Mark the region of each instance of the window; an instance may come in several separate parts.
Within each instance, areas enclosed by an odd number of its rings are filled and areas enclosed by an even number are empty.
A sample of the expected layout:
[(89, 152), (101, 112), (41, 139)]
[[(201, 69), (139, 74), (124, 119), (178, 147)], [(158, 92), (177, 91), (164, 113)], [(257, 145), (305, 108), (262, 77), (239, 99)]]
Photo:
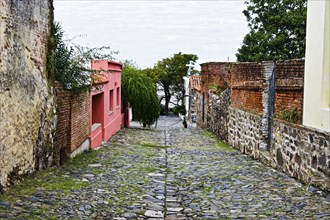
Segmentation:
[(120, 87), (117, 87), (116, 98), (116, 105), (117, 107), (120, 106), (121, 102), (120, 104)]
[(113, 90), (110, 90), (109, 93), (109, 113), (112, 113), (114, 109), (114, 97)]

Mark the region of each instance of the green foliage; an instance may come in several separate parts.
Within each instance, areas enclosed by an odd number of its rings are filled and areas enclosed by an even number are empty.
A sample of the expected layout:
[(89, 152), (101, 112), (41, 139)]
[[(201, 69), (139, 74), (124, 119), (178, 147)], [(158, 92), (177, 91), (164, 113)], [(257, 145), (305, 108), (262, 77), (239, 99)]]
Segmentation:
[(185, 105), (177, 105), (179, 106), (175, 106), (172, 110), (174, 114), (177, 114), (186, 115), (187, 111), (186, 113), (186, 109)]
[(238, 51), (236, 55), (238, 61), (243, 62), (255, 62), (275, 60), (284, 60), (288, 59), (301, 58), (305, 56), (306, 21), (307, 13), (307, 0), (250, 0), (246, 2), (247, 8), (243, 12), (247, 19), (250, 31), (244, 38), (242, 47)]
[(226, 87), (216, 84), (211, 84), (207, 87), (209, 87), (210, 92), (212, 92), (218, 95), (218, 96), (222, 94), (221, 93), (226, 89)]
[[(144, 73), (151, 77), (154, 81), (158, 83), (165, 95), (163, 98), (165, 98), (165, 114), (167, 114), (169, 110), (169, 105), (171, 97), (174, 95), (176, 96), (178, 100), (183, 100), (185, 94), (183, 83), (184, 83), (183, 76), (186, 76), (189, 67), (186, 65), (190, 64), (194, 64), (198, 59), (197, 55), (191, 54), (183, 54), (180, 52), (170, 57), (165, 58), (160, 61), (151, 69), (151, 68), (144, 70), (143, 69)], [(196, 70), (192, 70), (192, 74), (196, 74)]]
[(160, 111), (160, 107), (158, 101), (157, 92), (155, 83), (151, 79), (151, 78), (144, 74), (135, 66), (130, 62), (125, 61), (122, 72), (122, 99), (125, 107), (129, 104), (132, 108), (133, 115), (134, 119), (144, 124), (149, 126), (155, 123), (159, 116)]
[(281, 111), (279, 115), (275, 115), (275, 117), (286, 121), (292, 123), (298, 124), (301, 123), (302, 119), (302, 113), (298, 111), (299, 110), (295, 107), (291, 108), (287, 108), (282, 111)]
[(90, 75), (93, 72), (90, 68), (90, 62), (93, 60), (111, 60), (116, 52), (110, 51), (110, 47), (105, 46), (97, 48), (89, 48), (74, 44), (70, 44), (71, 40), (64, 41), (63, 37), (64, 33), (59, 23), (55, 23), (54, 28), (55, 55), (55, 79), (63, 84), (65, 89), (69, 89), (73, 91), (91, 90), (91, 79)]
[(55, 40), (55, 36), (56, 32), (55, 25), (53, 20), (53, 16), (51, 16), (49, 20), (49, 23), (50, 33), (48, 37), (47, 52), (47, 62), (46, 66), (48, 77), (48, 79), (54, 80), (55, 76), (55, 46), (56, 48)]

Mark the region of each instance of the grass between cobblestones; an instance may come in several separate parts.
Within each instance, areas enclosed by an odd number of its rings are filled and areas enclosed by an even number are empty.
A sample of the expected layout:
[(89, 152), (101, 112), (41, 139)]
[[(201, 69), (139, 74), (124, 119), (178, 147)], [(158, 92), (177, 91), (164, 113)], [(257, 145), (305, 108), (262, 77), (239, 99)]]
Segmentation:
[[(91, 185), (89, 182), (84, 182), (73, 177), (63, 173), (63, 169), (71, 167), (80, 167), (86, 165), (89, 161), (89, 159), (93, 160), (96, 156), (96, 153), (85, 153), (78, 156), (74, 159), (68, 162), (65, 166), (60, 168), (56, 167), (53, 167), (46, 170), (42, 170), (37, 172), (31, 176), (27, 177), (20, 183), (14, 186), (12, 186), (8, 189), (4, 195), (0, 195), (0, 202), (3, 201), (7, 202), (12, 208), (15, 204), (19, 204), (23, 200), (28, 200), (32, 201), (36, 199), (35, 196), (36, 194), (41, 193), (48, 191), (55, 192), (57, 197), (59, 198), (62, 196), (66, 195), (75, 190), (79, 190), (87, 187)], [(35, 219), (44, 219), (46, 215), (48, 219), (58, 219), (55, 217), (51, 217), (49, 214), (49, 208), (51, 204), (52, 208), (57, 207), (61, 205), (59, 201), (53, 201), (49, 204), (46, 204), (41, 207), (24, 207), (26, 213), (22, 212), (19, 216), (20, 218)], [(0, 207), (0, 214), (1, 210), (5, 207)], [(32, 218), (31, 216), (36, 216)]]
[[(0, 220), (2, 212), (13, 219), (112, 219), (116, 217), (125, 217), (125, 214), (135, 214), (131, 219), (135, 219), (139, 216), (143, 216), (147, 208), (143, 205), (153, 203), (159, 192), (151, 192), (158, 183), (147, 174), (154, 173), (166, 173), (167, 178), (171, 175), (166, 181), (167, 187), (172, 186), (179, 189), (173, 195), (190, 202), (185, 203), (186, 207), (195, 207), (203, 208), (204, 212), (198, 212), (203, 216), (215, 217), (212, 219), (254, 219), (289, 216), (304, 216), (303, 210), (305, 206), (311, 219), (318, 219), (323, 213), (327, 217), (328, 210), (326, 205), (314, 203), (305, 203), (302, 199), (309, 198), (312, 202), (312, 196), (307, 197), (302, 187), (272, 169), (268, 169), (251, 159), (229, 153), (237, 151), (221, 141), (211, 132), (196, 132), (191, 134), (188, 141), (181, 138), (185, 134), (189, 134), (188, 130), (183, 130), (183, 135), (175, 130), (171, 134), (169, 143), (174, 146), (163, 146), (164, 132), (142, 129), (124, 129), (109, 142), (99, 150), (85, 153), (79, 155), (61, 167), (39, 172), (33, 176), (28, 178), (21, 184), (11, 187), (4, 195), (0, 195), (0, 202), (6, 202), (10, 203), (10, 208), (0, 206)], [(79, 214), (81, 206), (88, 214)], [(89, 209), (84, 208), (86, 204), (93, 206)], [(313, 206), (318, 206), (313, 213)], [(258, 177), (253, 179), (256, 172)], [(166, 163), (162, 157), (166, 156)], [(16, 212), (13, 216), (11, 212)], [(152, 200), (148, 201), (151, 196)], [(320, 211), (321, 215), (317, 216)]]
[[(28, 177), (20, 183), (16, 185), (11, 187), (4, 195), (0, 195), (0, 201), (8, 201), (12, 202), (19, 197), (28, 197), (35, 193), (39, 191), (57, 191), (65, 194), (69, 193), (74, 190), (78, 190), (82, 188), (86, 187), (90, 185), (90, 183), (81, 181), (70, 176), (66, 175), (57, 167), (53, 167), (46, 170), (41, 170), (29, 177)], [(72, 160), (66, 164), (67, 167), (62, 168), (76, 167), (83, 166), (88, 163), (87, 157), (89, 157), (85, 155), (89, 155), (92, 153), (83, 153)], [(53, 177), (56, 176), (56, 178)]]
[(208, 131), (204, 131), (204, 135), (217, 142), (216, 145), (216, 147), (220, 148), (225, 151), (228, 152), (235, 152), (236, 150), (228, 144), (222, 141), (213, 133)]
[(145, 147), (158, 148), (165, 149), (173, 147), (171, 146), (163, 146), (152, 144), (141, 144), (141, 146)]

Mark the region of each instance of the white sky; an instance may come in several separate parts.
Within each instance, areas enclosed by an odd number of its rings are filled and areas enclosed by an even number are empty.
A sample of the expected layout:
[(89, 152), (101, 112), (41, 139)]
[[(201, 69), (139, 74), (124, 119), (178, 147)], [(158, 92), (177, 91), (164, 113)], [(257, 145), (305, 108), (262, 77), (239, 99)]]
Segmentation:
[[(132, 59), (142, 68), (151, 67), (159, 60), (179, 52), (197, 54), (199, 58), (198, 63), (217, 61), (227, 61), (228, 57), (230, 61), (236, 61), (235, 53), (242, 44), (243, 38), (248, 32), (247, 22), (242, 12), (245, 8), (244, 0), (198, 0), (193, 1), (185, 0), (164, 0), (160, 1), (150, 0), (139, 1), (135, 0), (123, 0), (119, 1), (111, 0), (96, 0), (92, 1), (74, 0), (54, 0), (55, 20), (60, 22), (69, 39), (74, 38), (73, 42), (90, 47), (109, 46), (115, 51), (119, 51), (120, 55), (116, 55), (117, 60)], [(78, 35), (85, 35), (81, 37), (74, 37)]]

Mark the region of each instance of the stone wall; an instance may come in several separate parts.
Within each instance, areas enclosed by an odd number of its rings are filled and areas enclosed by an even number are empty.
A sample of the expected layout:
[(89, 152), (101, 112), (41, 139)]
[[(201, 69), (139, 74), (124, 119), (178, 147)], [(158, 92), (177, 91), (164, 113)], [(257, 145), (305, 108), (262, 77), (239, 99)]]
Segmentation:
[[(289, 175), (306, 183), (310, 183), (324, 190), (330, 190), (330, 152), (329, 148), (330, 134), (302, 126), (298, 120), (295, 124), (278, 119), (284, 111), (295, 109), (302, 115), (303, 96), (304, 60), (290, 60), (286, 61), (257, 63), (241, 63), (233, 64), (231, 70), (231, 80), (230, 87), (231, 93), (228, 99), (232, 103), (228, 108), (220, 101), (219, 97), (212, 94), (212, 90), (197, 91), (198, 109), (202, 108), (202, 95), (209, 94), (206, 103), (207, 109), (202, 116), (202, 111), (197, 111), (197, 125), (212, 131), (235, 148), (246, 154), (271, 166), (282, 170)], [(209, 67), (220, 76), (225, 76), (224, 82), (228, 77), (224, 74), (220, 74), (224, 69), (219, 68), (218, 72)], [(202, 89), (208, 81), (207, 77), (201, 84)], [(223, 120), (219, 115), (226, 115), (228, 120)], [(222, 77), (213, 77), (220, 82)]]
[(278, 167), (291, 176), (307, 183), (310, 183), (323, 189), (330, 190), (330, 137), (329, 133), (319, 131), (300, 125), (295, 125), (282, 121), (274, 120), (272, 130), (272, 136), (269, 161), (274, 167)]
[(304, 182), (312, 184), (322, 189), (330, 190), (330, 138), (329, 133), (319, 131), (302, 126), (278, 120), (273, 120), (272, 127), (272, 132), (269, 151), (261, 150), (260, 148), (262, 141), (261, 124), (262, 116), (230, 107), (229, 109), (228, 136), (228, 143), (245, 154), (250, 155), (255, 159), (259, 159), (266, 164), (279, 169), (291, 176)]
[(53, 87), (52, 76), (47, 74), (47, 63), (48, 41), (50, 29), (49, 23), (52, 22), (53, 10), (53, 4), (51, 0), (46, 1), (42, 0), (26, 1), (12, 0), (0, 0), (0, 172), (0, 187), (15, 183), (20, 178), (33, 172), (38, 169), (47, 167), (58, 161), (58, 155), (54, 145), (53, 138), (56, 125), (56, 112)]
[(57, 145), (60, 150), (61, 154), (61, 163), (65, 162), (66, 157), (71, 154), (79, 148), (85, 141), (89, 148), (90, 124), (90, 97), (89, 92), (74, 93), (68, 90), (64, 90), (62, 86), (59, 82), (56, 82), (56, 92), (57, 102), (58, 122), (56, 132)]
[(229, 110), (228, 110), (230, 103), (231, 99), (230, 98), (230, 89), (225, 89), (227, 90), (223, 91), (220, 95), (211, 93), (210, 96), (208, 103), (208, 111), (207, 118), (208, 124), (207, 129), (217, 135), (218, 137), (226, 142), (228, 142), (228, 130), (229, 114)]
[[(202, 127), (204, 127), (205, 117), (205, 112), (203, 112), (203, 105), (205, 106), (205, 102), (203, 103), (203, 93), (199, 92), (195, 92), (194, 94), (196, 95), (194, 96), (195, 102), (195, 106), (196, 118), (196, 122), (197, 126)], [(203, 115), (204, 113), (204, 117)]]
[(262, 115), (248, 112), (231, 107), (229, 107), (228, 135), (228, 143), (235, 148), (241, 151), (242, 153), (252, 155), (254, 159), (259, 158), (259, 146), (262, 141), (261, 127)]

